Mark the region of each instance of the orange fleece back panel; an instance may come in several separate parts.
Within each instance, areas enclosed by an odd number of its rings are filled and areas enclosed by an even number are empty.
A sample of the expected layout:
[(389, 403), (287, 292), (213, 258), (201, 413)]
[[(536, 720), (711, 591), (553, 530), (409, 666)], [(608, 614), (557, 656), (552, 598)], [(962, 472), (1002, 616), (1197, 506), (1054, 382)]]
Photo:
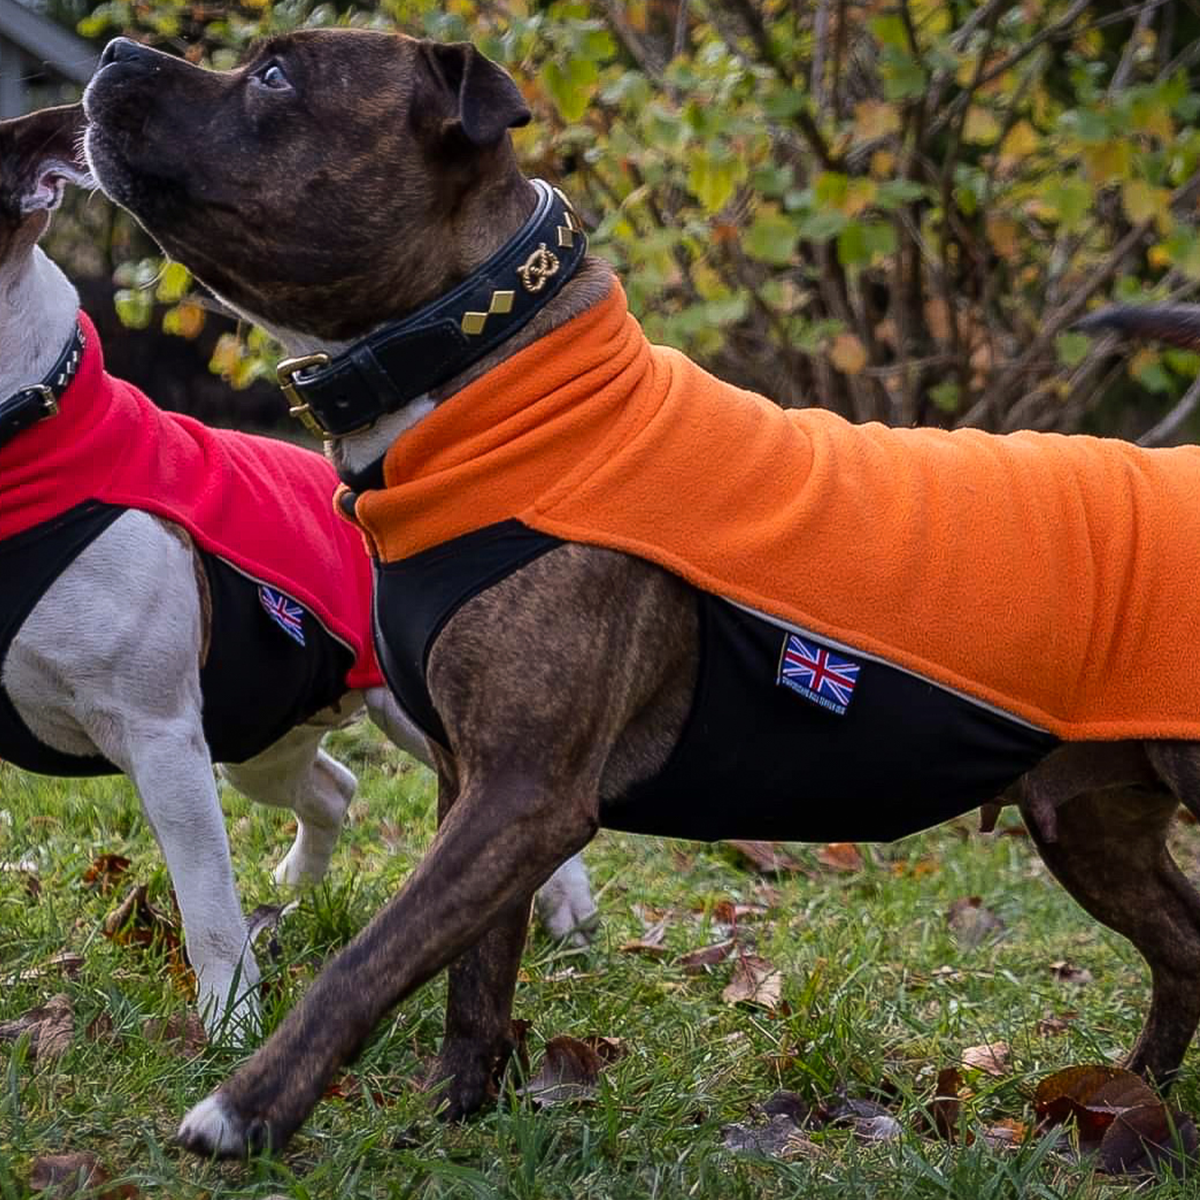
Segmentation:
[(395, 441), (385, 463), (386, 489), (362, 494), (355, 513), (380, 558), (388, 562), (512, 516), (559, 538), (623, 550), (661, 565), (702, 588), (918, 673), (1069, 739), (1200, 738), (1200, 447), (1148, 451), (1118, 440), (1025, 433), (1006, 435), (851, 424), (823, 409), (781, 410), (768, 400), (722, 383), (673, 350), (648, 345), (618, 288), (599, 304), (468, 386)]

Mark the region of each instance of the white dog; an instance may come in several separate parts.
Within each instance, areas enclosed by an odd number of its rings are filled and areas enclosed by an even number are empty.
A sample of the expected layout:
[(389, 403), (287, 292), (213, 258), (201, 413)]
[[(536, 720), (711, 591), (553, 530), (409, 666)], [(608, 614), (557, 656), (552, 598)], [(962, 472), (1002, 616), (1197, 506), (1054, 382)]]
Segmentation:
[[(357, 533), (331, 513), (334, 473), (320, 456), (269, 440), (215, 431), (156, 410), (135, 389), (104, 374), (97, 344), (71, 283), (37, 245), (67, 181), (90, 183), (75, 154), (83, 119), (77, 105), (0, 123), (0, 758), (51, 775), (125, 772), (137, 788), (174, 882), (205, 1021), (213, 1033), (228, 1019), (235, 1036), (256, 1021), (258, 974), (236, 888), (211, 760), (225, 756), (227, 778), (250, 799), (293, 809), (299, 825), (294, 844), (274, 874), (282, 885), (317, 881), (327, 868), (356, 780), (319, 747), (323, 734), (365, 704), (373, 720), (401, 747), (428, 762), (427, 746), (384, 688), (371, 651), (369, 566)], [(583, 939), (596, 914), (585, 871), (578, 859), (565, 864), (539, 894), (538, 911), (551, 936)], [(125, 423), (114, 432), (107, 427), (119, 408)]]

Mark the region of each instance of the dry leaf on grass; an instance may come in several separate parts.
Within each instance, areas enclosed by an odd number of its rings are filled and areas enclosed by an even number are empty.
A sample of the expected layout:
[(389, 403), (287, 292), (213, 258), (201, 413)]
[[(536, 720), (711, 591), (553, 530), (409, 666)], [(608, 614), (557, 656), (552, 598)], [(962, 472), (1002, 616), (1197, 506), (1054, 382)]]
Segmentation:
[(666, 919), (662, 919), (647, 929), (641, 938), (625, 942), (618, 947), (621, 952), (638, 953), (656, 957), (664, 956), (668, 953), (665, 943), (665, 934), (668, 923)]
[(946, 920), (958, 943), (963, 947), (972, 948), (980, 944), (989, 937), (1003, 931), (1005, 927), (1003, 920), (983, 905), (979, 895), (958, 898), (952, 903), (946, 915)]
[(1044, 1037), (1061, 1035), (1066, 1032), (1072, 1022), (1076, 1020), (1079, 1015), (1078, 1011), (1070, 1010), (1054, 1014), (1049, 1014), (1041, 1019), (1037, 1025), (1037, 1032)]
[(91, 1200), (132, 1200), (141, 1194), (131, 1183), (105, 1188), (111, 1177), (95, 1155), (87, 1151), (38, 1157), (32, 1164), (29, 1185), (32, 1191), (46, 1194), (48, 1200), (67, 1200), (74, 1197), (87, 1197)]
[(929, 1106), (929, 1118), (936, 1133), (947, 1141), (954, 1141), (958, 1140), (960, 1129), (961, 1100), (963, 1093), (963, 1081), (958, 1068), (944, 1068), (938, 1073), (934, 1097)]
[(873, 1142), (894, 1140), (902, 1135), (903, 1129), (900, 1123), (883, 1104), (871, 1100), (846, 1098), (828, 1110), (826, 1116), (827, 1124), (850, 1127), (859, 1140)]
[(817, 855), (818, 862), (827, 869), (843, 873), (854, 873), (863, 869), (864, 861), (856, 843), (835, 842), (824, 845)]
[(1187, 1163), (1195, 1161), (1200, 1142), (1193, 1120), (1178, 1110), (1170, 1110), (1140, 1077), (1120, 1068), (1098, 1065), (1068, 1068), (1041, 1081), (1034, 1096), (1034, 1107), (1045, 1129), (1066, 1122), (1074, 1122), (1081, 1152), (1096, 1153), (1099, 1169), (1109, 1173), (1135, 1173), (1155, 1170), (1163, 1165), (1181, 1173)]
[(778, 843), (754, 840), (734, 840), (723, 843), (734, 849), (760, 873), (765, 874), (799, 873), (804, 871), (803, 865), (792, 855)]
[(123, 876), (130, 866), (130, 859), (122, 855), (107, 853), (97, 857), (85, 872), (81, 880), (85, 886), (93, 888), (105, 895), (112, 891), (119, 879)]
[(764, 1124), (736, 1123), (723, 1126), (720, 1131), (724, 1148), (735, 1153), (753, 1154), (786, 1160), (813, 1157), (821, 1153), (820, 1148), (803, 1134), (791, 1118), (781, 1113), (770, 1117)]
[(997, 1041), (967, 1048), (962, 1051), (961, 1059), (964, 1066), (982, 1071), (996, 1077), (1001, 1077), (1008, 1073), (1011, 1050), (1007, 1042)]
[(735, 926), (742, 922), (756, 920), (768, 912), (767, 905), (760, 903), (737, 902), (727, 899), (719, 900), (712, 908), (711, 915), (713, 922), (722, 925)]
[(726, 1149), (739, 1153), (750, 1153), (785, 1159), (809, 1156), (820, 1152), (818, 1147), (803, 1134), (802, 1130), (809, 1122), (812, 1115), (809, 1105), (795, 1092), (778, 1091), (760, 1106), (754, 1106), (755, 1116), (762, 1119), (751, 1122), (731, 1124), (721, 1127), (722, 1140)]
[(685, 973), (692, 974), (702, 974), (707, 967), (717, 965), (726, 959), (736, 949), (736, 943), (732, 938), (725, 941), (690, 951), (681, 956), (678, 961)]
[(748, 1003), (773, 1011), (779, 1006), (782, 992), (783, 976), (769, 961), (757, 955), (743, 954), (735, 960), (730, 982), (722, 992), (722, 999), (729, 1004)]
[(1077, 966), (1066, 960), (1060, 960), (1050, 964), (1049, 968), (1052, 974), (1061, 981), (1085, 986), (1093, 981), (1093, 975), (1088, 969)]
[[(601, 1053), (597, 1044), (561, 1034), (549, 1040), (546, 1044), (542, 1061), (536, 1073), (519, 1092), (543, 1107), (563, 1103), (590, 1101), (595, 1093), (599, 1074), (612, 1059)], [(619, 1054), (612, 1046), (620, 1047), (619, 1039), (602, 1039), (606, 1045), (606, 1052)]]
[(166, 1018), (151, 1018), (144, 1022), (141, 1032), (147, 1041), (160, 1043), (166, 1051), (177, 1057), (191, 1059), (197, 1058), (208, 1044), (208, 1037), (199, 1016), (192, 1012), (173, 1014)]
[(994, 1149), (1005, 1149), (1018, 1146), (1025, 1142), (1029, 1135), (1029, 1126), (1024, 1122), (1011, 1118), (999, 1118), (982, 1129), (981, 1135), (986, 1143)]
[(28, 968), (14, 975), (6, 977), (1, 982), (6, 986), (19, 982), (32, 982), (52, 974), (61, 974), (71, 979), (78, 976), (85, 962), (82, 955), (64, 950), (53, 956), (45, 962), (34, 967)]
[(174, 922), (150, 903), (146, 886), (139, 885), (132, 889), (119, 906), (107, 914), (102, 924), (102, 934), (116, 944), (146, 948), (159, 945), (167, 956), (171, 974), (182, 991), (189, 996), (194, 993), (195, 979), (186, 958), (180, 937)]
[(57, 994), (42, 1005), (29, 1010), (14, 1020), (0, 1023), (0, 1041), (14, 1041), (27, 1033), (29, 1040), (29, 1058), (45, 1060), (58, 1057), (70, 1047), (73, 1038), (74, 1026), (73, 1006), (67, 994)]

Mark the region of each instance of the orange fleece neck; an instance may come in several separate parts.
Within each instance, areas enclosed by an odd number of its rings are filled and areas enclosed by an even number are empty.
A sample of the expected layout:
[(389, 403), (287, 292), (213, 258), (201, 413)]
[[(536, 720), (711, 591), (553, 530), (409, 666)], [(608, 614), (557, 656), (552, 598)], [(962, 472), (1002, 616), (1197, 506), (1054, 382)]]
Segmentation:
[(876, 424), (855, 426), (822, 409), (783, 410), (759, 396), (725, 385), (673, 350), (649, 345), (616, 286), (605, 300), (472, 383), (396, 440), (385, 461), (386, 489), (361, 495), (355, 513), (378, 557), (391, 562), (509, 517), (563, 539), (622, 550), (658, 563), (696, 586), (929, 678), (1070, 740), (1200, 735), (1200, 448), (1148, 451), (1117, 440), (1022, 433), (999, 437), (972, 430), (892, 429)]

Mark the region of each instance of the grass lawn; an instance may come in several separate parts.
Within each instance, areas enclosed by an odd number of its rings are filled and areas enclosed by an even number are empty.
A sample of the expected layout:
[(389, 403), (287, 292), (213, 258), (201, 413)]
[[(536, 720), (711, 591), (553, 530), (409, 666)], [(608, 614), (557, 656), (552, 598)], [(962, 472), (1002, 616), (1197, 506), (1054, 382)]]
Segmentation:
[[(1133, 1044), (1148, 997), (1147, 972), (1125, 943), (1099, 928), (1050, 880), (1025, 836), (977, 836), (969, 820), (893, 845), (864, 848), (861, 868), (840, 871), (820, 861), (820, 847), (789, 847), (799, 869), (774, 877), (761, 876), (729, 848), (602, 834), (587, 853), (605, 922), (589, 951), (562, 951), (535, 930), (528, 948), (515, 1014), (532, 1022), (527, 1043), (535, 1072), (546, 1040), (561, 1034), (620, 1038), (623, 1055), (602, 1072), (593, 1101), (540, 1108), (511, 1091), (498, 1107), (463, 1127), (445, 1127), (428, 1116), (428, 1101), (412, 1087), (439, 1043), (444, 986), (438, 980), (400, 1008), (280, 1157), (243, 1164), (212, 1165), (181, 1154), (171, 1142), (177, 1118), (237, 1063), (239, 1051), (210, 1045), (187, 1058), (177, 1041), (154, 1039), (146, 1022), (187, 1012), (187, 993), (166, 952), (104, 937), (103, 921), (135, 884), (146, 884), (152, 906), (170, 913), (169, 881), (132, 790), (124, 780), (51, 781), (0, 770), (0, 1024), (64, 992), (73, 1007), (73, 1034), (63, 1053), (30, 1060), (28, 1037), (0, 1043), (0, 1199), (28, 1197), (31, 1166), (42, 1155), (90, 1150), (125, 1193), (189, 1200), (235, 1197), (597, 1197), (642, 1200), (652, 1197), (1029, 1197), (1192, 1196), (1196, 1181), (1100, 1175), (1059, 1141), (1031, 1137), (1014, 1148), (997, 1148), (981, 1133), (1005, 1117), (1033, 1127), (1031, 1096), (1038, 1080), (1062, 1066), (1111, 1060)], [(280, 924), (275, 959), (260, 944), (260, 959), (272, 980), (267, 1019), (273, 1023), (297, 999), (325, 957), (354, 933), (404, 878), (433, 835), (433, 780), (364, 727), (334, 735), (334, 751), (360, 772), (362, 786), (327, 882)], [(843, 1098), (883, 1098), (902, 1132), (888, 1141), (867, 1141), (844, 1125), (819, 1128), (789, 1161), (726, 1150), (722, 1126), (754, 1119), (755, 1107), (781, 1088), (827, 1110)], [(252, 806), (227, 789), (226, 811), (245, 906), (280, 900), (269, 873), (290, 842), (289, 814)], [(980, 1134), (952, 1145), (932, 1135), (921, 1120), (940, 1069), (957, 1065), (965, 1048), (1007, 1042), (1011, 1055), (999, 1075), (964, 1069), (963, 1125)], [(726, 1002), (721, 994), (744, 954), (758, 955), (782, 974), (782, 996), (773, 1009)], [(688, 952), (729, 938), (730, 902), (758, 907), (736, 919), (741, 950), (721, 963), (689, 974), (679, 959)], [(972, 895), (1004, 925), (977, 937), (955, 932), (946, 919), (953, 902)], [(83, 878), (100, 854), (125, 855), (131, 863), (106, 895)], [(1185, 1112), (1200, 1112), (1200, 1081), (1194, 1052), (1173, 1099)], [(1200, 834), (1180, 825), (1175, 848), (1184, 869), (1200, 874)], [(64, 949), (81, 957), (73, 970), (37, 970)], [(662, 921), (660, 946), (622, 950)]]

